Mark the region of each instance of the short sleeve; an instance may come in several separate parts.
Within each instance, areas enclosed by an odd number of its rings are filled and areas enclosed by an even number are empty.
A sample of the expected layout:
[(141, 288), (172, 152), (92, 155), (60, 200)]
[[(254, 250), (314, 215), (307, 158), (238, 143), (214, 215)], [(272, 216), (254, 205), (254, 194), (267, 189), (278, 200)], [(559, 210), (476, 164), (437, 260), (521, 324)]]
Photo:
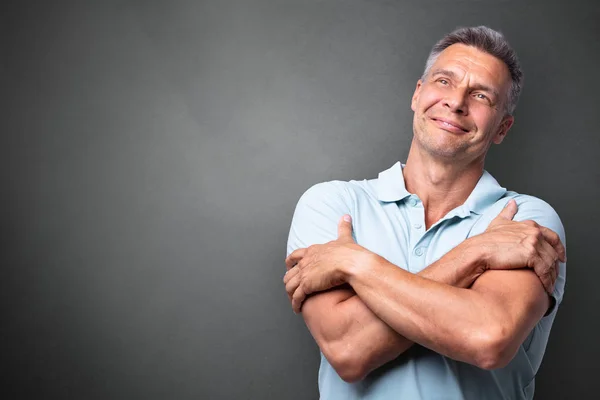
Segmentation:
[[(566, 240), (564, 227), (556, 211), (547, 203), (539, 199), (532, 196), (520, 195), (515, 198), (518, 207), (518, 211), (513, 220), (519, 221), (532, 220), (540, 225), (550, 229), (558, 234), (562, 243), (566, 247)], [(566, 263), (559, 262), (559, 273), (552, 296), (554, 297), (555, 301), (554, 307), (547, 315), (554, 313), (562, 301), (563, 297), (566, 280)]]
[(304, 248), (314, 244), (322, 244), (337, 239), (337, 226), (340, 218), (345, 214), (351, 214), (346, 188), (343, 181), (332, 181), (317, 184), (308, 189), (301, 197), (298, 202), (293, 216), (287, 243), (287, 251), (286, 256), (298, 248)]

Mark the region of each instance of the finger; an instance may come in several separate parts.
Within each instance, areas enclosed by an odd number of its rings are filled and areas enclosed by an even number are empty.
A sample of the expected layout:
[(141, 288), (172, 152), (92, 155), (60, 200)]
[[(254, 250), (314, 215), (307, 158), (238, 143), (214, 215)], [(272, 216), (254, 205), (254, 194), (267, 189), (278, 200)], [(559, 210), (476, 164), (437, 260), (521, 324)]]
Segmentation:
[(300, 270), (300, 268), (293, 267), (286, 272), (283, 279), (284, 284), (287, 284), (293, 277), (297, 275), (297, 274)]
[(352, 234), (352, 219), (350, 215), (346, 214), (341, 218), (340, 219), (338, 223), (338, 239), (349, 240), (353, 241)]
[[(554, 278), (553, 280), (555, 286), (559, 276), (559, 261), (555, 262), (553, 269), (554, 274)], [(550, 294), (552, 294), (554, 290), (554, 287), (551, 293), (550, 291)]]
[(555, 265), (555, 274), (558, 280), (558, 277), (560, 273), (560, 267), (559, 262), (556, 262)]
[(551, 295), (554, 291), (554, 287), (556, 286), (556, 282), (560, 273), (560, 257), (553, 246), (552, 250), (554, 250), (554, 263), (552, 263), (552, 265), (550, 269), (552, 280), (552, 286), (548, 292)]
[[(557, 280), (559, 276), (560, 271), (559, 260), (564, 262), (561, 258), (561, 256), (552, 245), (544, 240), (542, 240), (544, 248), (543, 252), (546, 254), (546, 262), (552, 264), (548, 266), (548, 274), (551, 281), (551, 285), (547, 287), (548, 293), (552, 295)], [(564, 259), (564, 252), (562, 256)]]
[(560, 261), (565, 262), (566, 260), (566, 251), (564, 246), (562, 243), (558, 234), (552, 230), (548, 228), (540, 226), (544, 239), (550, 243), (554, 248), (557, 254)]
[(551, 270), (547, 269), (545, 261), (538, 255), (533, 261), (533, 268), (536, 274), (540, 280), (543, 286), (545, 291), (552, 294), (553, 287), (553, 283), (552, 274)]
[(496, 218), (504, 219), (505, 220), (512, 220), (518, 209), (516, 202), (514, 199), (512, 199), (508, 201), (508, 202)]
[(552, 246), (544, 240), (540, 240), (540, 245), (542, 247), (538, 249), (538, 255), (535, 259), (534, 264), (534, 269), (545, 289), (548, 293), (552, 293), (557, 276), (555, 265), (558, 257)]
[(296, 290), (294, 292), (292, 296), (292, 307), (295, 313), (300, 313), (301, 311), (301, 307), (303, 302), (306, 297), (306, 295), (302, 287), (303, 286), (298, 286)]
[(300, 275), (296, 275), (288, 281), (285, 286), (287, 294), (291, 301), (293, 295), (297, 290), (300, 285), (301, 279), (300, 280)]
[(285, 261), (287, 270), (289, 270), (295, 266), (304, 256), (306, 252), (306, 248), (299, 248), (294, 251), (287, 257)]
[(556, 267), (558, 259), (558, 255), (554, 249), (549, 243), (544, 240), (541, 240), (542, 248), (540, 254), (543, 259), (546, 266), (547, 274), (551, 282), (552, 288), (547, 288), (553, 290), (554, 285), (556, 281), (558, 275), (558, 271)]

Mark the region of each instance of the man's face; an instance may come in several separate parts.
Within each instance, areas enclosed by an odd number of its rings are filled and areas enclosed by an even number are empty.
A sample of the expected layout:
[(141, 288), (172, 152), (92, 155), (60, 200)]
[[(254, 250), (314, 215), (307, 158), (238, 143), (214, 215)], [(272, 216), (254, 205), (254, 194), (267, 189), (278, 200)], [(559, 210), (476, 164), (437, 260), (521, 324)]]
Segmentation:
[(412, 99), (411, 107), (414, 112), (413, 128), (416, 144), (433, 156), (448, 159), (470, 162), (483, 159), (492, 143), (500, 144), (513, 122), (513, 117), (505, 114), (511, 80), (507, 66), (500, 60), (473, 47), (460, 44), (455, 44), (445, 49), (438, 57), (423, 81), (419, 80)]

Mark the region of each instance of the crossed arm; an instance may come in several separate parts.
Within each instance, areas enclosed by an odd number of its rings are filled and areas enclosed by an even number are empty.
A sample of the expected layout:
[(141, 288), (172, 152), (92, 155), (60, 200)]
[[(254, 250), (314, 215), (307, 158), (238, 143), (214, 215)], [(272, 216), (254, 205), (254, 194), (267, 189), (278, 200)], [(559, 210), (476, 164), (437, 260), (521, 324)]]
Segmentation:
[[(350, 382), (361, 380), (373, 370), (397, 357), (413, 345), (413, 341), (408, 339), (385, 322), (367, 306), (349, 284), (310, 296), (302, 304), (302, 314), (309, 330), (325, 356), (343, 379)], [(442, 282), (446, 284), (464, 288), (469, 287), (479, 273), (454, 254), (448, 254), (442, 259), (423, 270), (418, 275), (428, 280)], [(379, 262), (386, 263), (387, 261), (375, 258), (371, 260), (374, 264)]]
[[(395, 358), (416, 342), (449, 357), (489, 369), (501, 367), (510, 361), (527, 335), (549, 307), (549, 297), (544, 290), (551, 292), (557, 275), (557, 260), (564, 260), (564, 248), (554, 232), (530, 222), (510, 222), (517, 209), (513, 203), (485, 233), (467, 240), (417, 275), (409, 273), (361, 247), (352, 240), (350, 223), (340, 222), (339, 239), (327, 244), (296, 250), (286, 260), (289, 270), (284, 279), (292, 303), (297, 311), (302, 304), (302, 313), (309, 329), (323, 353), (342, 378), (348, 381), (360, 380), (374, 369)], [(306, 295), (319, 292), (305, 299)]]

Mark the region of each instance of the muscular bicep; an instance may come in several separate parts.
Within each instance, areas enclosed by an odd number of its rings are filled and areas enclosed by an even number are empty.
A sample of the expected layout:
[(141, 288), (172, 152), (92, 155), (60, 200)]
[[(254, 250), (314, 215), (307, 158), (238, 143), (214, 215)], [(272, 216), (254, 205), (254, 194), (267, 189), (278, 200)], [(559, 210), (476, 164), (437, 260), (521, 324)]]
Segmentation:
[[(322, 351), (326, 353), (326, 344), (342, 337), (350, 320), (342, 316), (338, 315), (336, 307), (342, 302), (355, 295), (354, 291), (348, 286), (341, 286), (322, 292), (316, 293), (310, 296), (304, 301), (301, 314), (309, 330)], [(331, 324), (332, 320), (336, 320), (336, 324)]]
[(345, 285), (335, 289), (310, 296), (303, 304), (302, 315), (309, 330), (325, 356), (339, 373), (341, 368), (354, 366), (361, 371), (356, 373), (362, 378), (380, 366), (394, 359), (413, 344), (401, 336), (375, 315), (361, 300), (350, 286)]

